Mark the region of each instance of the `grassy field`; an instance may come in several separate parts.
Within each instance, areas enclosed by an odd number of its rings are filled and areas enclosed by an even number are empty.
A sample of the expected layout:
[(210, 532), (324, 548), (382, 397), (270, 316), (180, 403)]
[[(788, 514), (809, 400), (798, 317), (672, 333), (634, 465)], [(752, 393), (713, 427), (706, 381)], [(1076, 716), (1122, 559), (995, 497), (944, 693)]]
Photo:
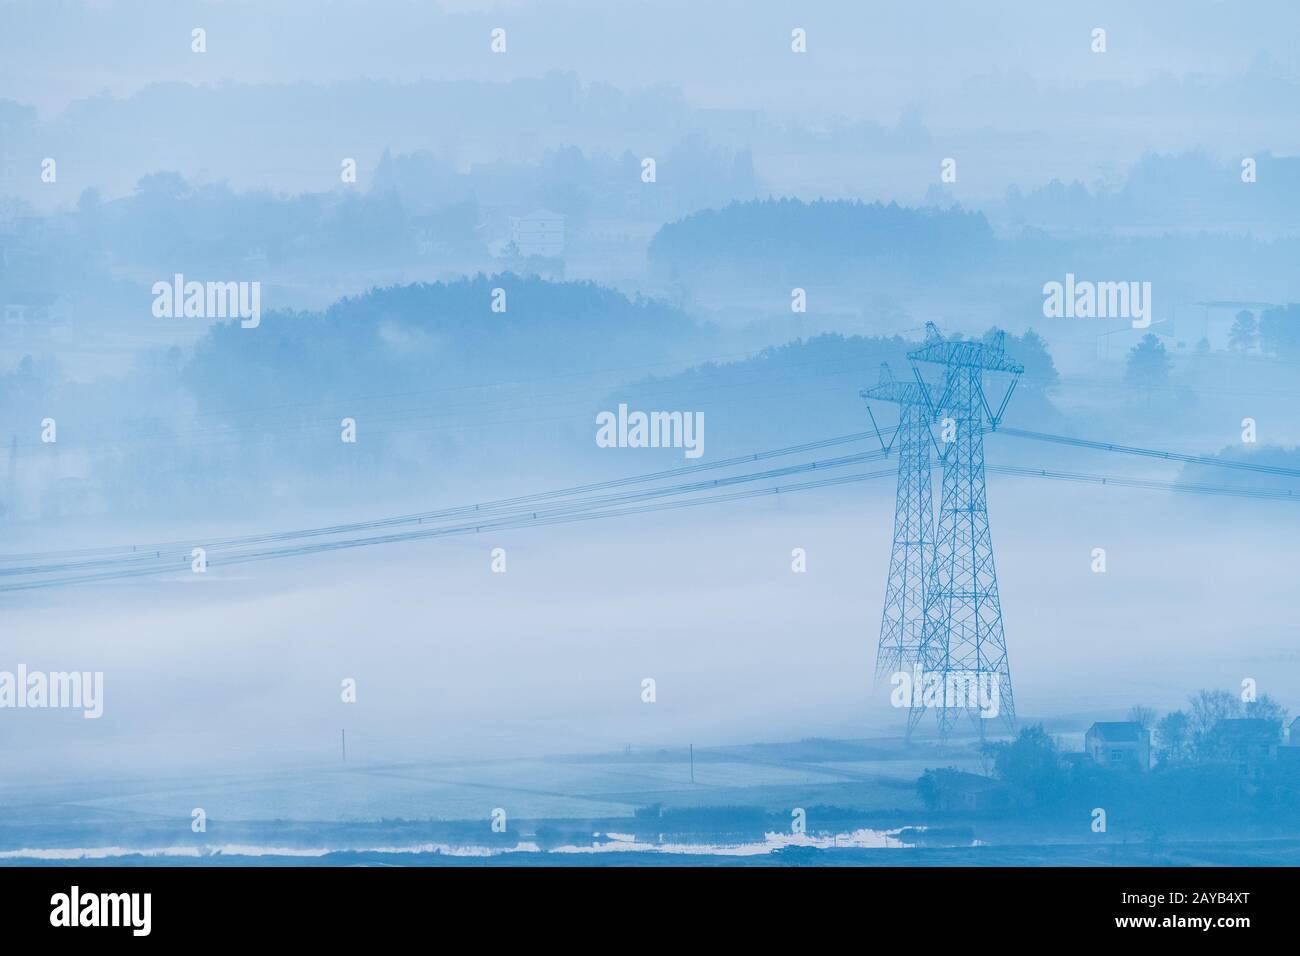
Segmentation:
[[(169, 863), (317, 863), (657, 865), (697, 863), (859, 865), (1293, 865), (1300, 862), (1300, 836), (1257, 826), (1226, 833), (1150, 831), (1113, 821), (1106, 834), (1092, 834), (1086, 818), (1031, 823), (1013, 813), (972, 815), (926, 811), (914, 781), (926, 767), (955, 766), (974, 771), (981, 769), (971, 744), (905, 746), (899, 739), (848, 741), (816, 740), (719, 748), (687, 750), (646, 750), (509, 760), (347, 765), (303, 771), (187, 778), (86, 781), (75, 785), (31, 784), (0, 789), (0, 862), (114, 861)], [(202, 808), (207, 825), (200, 833), (191, 827), (194, 808)], [(794, 832), (800, 811), (807, 829)]]

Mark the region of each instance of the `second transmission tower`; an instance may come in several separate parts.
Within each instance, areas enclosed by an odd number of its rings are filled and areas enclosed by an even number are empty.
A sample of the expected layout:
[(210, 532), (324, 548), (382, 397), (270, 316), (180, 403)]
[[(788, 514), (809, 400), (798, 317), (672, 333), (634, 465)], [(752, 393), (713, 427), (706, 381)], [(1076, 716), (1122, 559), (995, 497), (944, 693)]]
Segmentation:
[[(945, 735), (963, 712), (971, 715), (982, 737), (988, 719), (1000, 720), (1009, 730), (1014, 727), (1014, 702), (988, 515), (983, 437), (986, 429), (997, 426), (1024, 368), (1005, 357), (1002, 332), (985, 342), (943, 338), (929, 322), (925, 345), (909, 353), (918, 387), (926, 394), (928, 410), (940, 427), (940, 456), (943, 474), (935, 550), (926, 587), (924, 625), (919, 661), (930, 685), (929, 705), (937, 711), (940, 733)], [(996, 411), (989, 402), (982, 382), (985, 372), (1009, 373), (1011, 383)], [(916, 363), (936, 363), (944, 367), (942, 386), (927, 385)], [(911, 709), (908, 729), (915, 727), (926, 706)]]

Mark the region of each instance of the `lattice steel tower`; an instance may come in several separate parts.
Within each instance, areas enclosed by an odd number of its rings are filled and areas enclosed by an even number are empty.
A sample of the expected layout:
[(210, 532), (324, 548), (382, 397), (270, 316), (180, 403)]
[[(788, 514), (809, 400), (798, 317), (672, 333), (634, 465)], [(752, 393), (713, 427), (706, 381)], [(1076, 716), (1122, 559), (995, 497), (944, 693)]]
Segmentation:
[[(943, 693), (957, 687), (958, 692), (935, 703), (941, 735), (947, 732), (963, 712), (970, 714), (982, 736), (986, 723), (979, 708), (970, 706), (969, 688), (972, 679), (997, 694), (997, 719), (1014, 728), (1014, 703), (987, 508), (983, 434), (996, 428), (1024, 368), (1005, 358), (1002, 332), (991, 343), (944, 339), (929, 322), (925, 345), (909, 353), (916, 381), (924, 396), (932, 419), (939, 425), (942, 484), (934, 555), (926, 585), (924, 624), (919, 659), (925, 673), (941, 676)], [(1011, 382), (995, 413), (982, 386), (984, 372), (1009, 373)], [(917, 362), (942, 364), (945, 368), (941, 393), (926, 383)], [(927, 707), (921, 705), (909, 712), (909, 731), (916, 726)]]
[(879, 385), (861, 390), (874, 426), (876, 419), (869, 403), (875, 399), (900, 405), (899, 425), (887, 446), (876, 425), (885, 452), (898, 446), (898, 466), (893, 541), (876, 662), (876, 677), (901, 672), (910, 672), (918, 662), (924, 627), (926, 579), (932, 562), (934, 544), (929, 416), (925, 392), (918, 383), (895, 381), (887, 365), (882, 362)]

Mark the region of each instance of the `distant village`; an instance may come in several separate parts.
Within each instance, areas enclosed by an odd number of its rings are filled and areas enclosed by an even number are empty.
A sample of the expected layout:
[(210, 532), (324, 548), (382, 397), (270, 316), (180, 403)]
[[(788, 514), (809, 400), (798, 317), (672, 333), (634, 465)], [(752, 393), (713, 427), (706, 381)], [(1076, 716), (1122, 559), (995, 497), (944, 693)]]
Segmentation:
[(1096, 721), (1085, 731), (1082, 750), (1064, 749), (1059, 738), (1047, 733), (1041, 725), (1022, 728), (1013, 741), (982, 744), (982, 754), (991, 760), (988, 774), (973, 773), (951, 768), (927, 770), (917, 785), (929, 809), (975, 813), (1033, 806), (1044, 809), (1073, 798), (1104, 793), (1151, 794), (1170, 787), (1170, 801), (1153, 800), (1148, 812), (1158, 813), (1196, 802), (1199, 796), (1300, 806), (1300, 716), (1287, 722), (1286, 711), (1266, 696), (1244, 704), (1228, 691), (1201, 691), (1191, 699), (1188, 710), (1173, 711), (1157, 721), (1154, 710), (1135, 706), (1126, 721)]
[[(1300, 764), (1300, 717), (1294, 718), (1284, 733), (1282, 721), (1268, 718), (1230, 717), (1218, 719), (1211, 730), (1206, 751), (1235, 766), (1245, 775), (1269, 761)], [(1136, 721), (1095, 722), (1085, 734), (1085, 747), (1082, 753), (1065, 754), (1066, 760), (1089, 760), (1099, 766), (1147, 771), (1153, 767), (1152, 729)], [(1177, 755), (1169, 754), (1166, 759), (1177, 759)]]

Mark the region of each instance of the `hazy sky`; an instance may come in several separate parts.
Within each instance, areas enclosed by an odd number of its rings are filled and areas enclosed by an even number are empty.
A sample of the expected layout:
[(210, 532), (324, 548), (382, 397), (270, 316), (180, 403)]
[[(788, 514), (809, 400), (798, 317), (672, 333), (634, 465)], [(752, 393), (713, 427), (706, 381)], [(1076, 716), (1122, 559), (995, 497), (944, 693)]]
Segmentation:
[[(961, 200), (997, 197), (1011, 183), (1030, 188), (1050, 180), (1114, 178), (1146, 152), (1198, 149), (1231, 161), (1266, 149), (1283, 154), (1300, 151), (1300, 8), (1284, 1), (1250, 6), (1214, 2), (1126, 4), (954, 3), (922, 6), (840, 3), (801, 9), (777, 2), (558, 2), (442, 5), (414, 0), (310, 3), (142, 0), (138, 3), (0, 0), (0, 97), (39, 111), (44, 123), (37, 134), (0, 149), (0, 191), (48, 205), (61, 197), (30, 189), (29, 169), (46, 154), (66, 157), (64, 207), (88, 184), (117, 195), (157, 168), (294, 192), (328, 188), (340, 154), (356, 156), (367, 173), (383, 150), (433, 149), (458, 163), (511, 159), (531, 161), (557, 145), (663, 151), (693, 132), (729, 146), (755, 148), (759, 178), (777, 194), (919, 198), (943, 155), (962, 158)], [(468, 92), (439, 82), (507, 83), (558, 71), (629, 94), (659, 87), (664, 97), (682, 97), (681, 115), (637, 119), (645, 128), (598, 134), (602, 120), (545, 114), (574, 107), (562, 98), (497, 100), (458, 120), (453, 103)], [(864, 120), (898, 132), (889, 144), (843, 130)], [(390, 85), (413, 83), (415, 100), (388, 114), (379, 100), (396, 95)], [(140, 100), (151, 83), (214, 89), (208, 95), (174, 89)], [(791, 54), (791, 30), (807, 30), (807, 54)], [(507, 53), (491, 53), (490, 33), (506, 29)], [(191, 52), (191, 30), (206, 29), (207, 52)], [(1106, 30), (1106, 53), (1091, 52), (1093, 29)], [(283, 124), (284, 103), (297, 101), (292, 125)], [(267, 97), (259, 89), (306, 83)], [(140, 110), (102, 98), (138, 100)]]
[[(5, 30), (0, 31), (0, 91), (46, 110), (104, 91), (123, 96), (150, 82), (323, 82), (360, 77), (412, 80), (423, 77), (505, 80), (559, 69), (626, 87), (671, 81), (698, 104), (891, 119), (909, 102), (942, 112), (944, 100), (988, 78), (999, 96), (1031, 95), (1036, 88), (1076, 89), (1094, 83), (1142, 84), (1166, 75), (1178, 79), (1238, 76), (1252, 64), (1293, 80), (1300, 74), (1300, 54), (1293, 41), (1300, 24), (1300, 8), (1285, 1), (1244, 6), (1231, 2), (1079, 3), (943, 3), (935, 5), (821, 4), (807, 10), (778, 2), (664, 0), (448, 3), (419, 0), (358, 0), (316, 3), (170, 0), (56, 2), (8, 0), (0, 5)], [(807, 29), (809, 55), (796, 61), (786, 57), (792, 27)], [(189, 31), (198, 25), (208, 30), (209, 53), (197, 58), (189, 50)], [(508, 29), (508, 56), (490, 55), (488, 31), (498, 26)], [(1109, 32), (1106, 57), (1089, 53), (1090, 30), (1098, 25)]]

